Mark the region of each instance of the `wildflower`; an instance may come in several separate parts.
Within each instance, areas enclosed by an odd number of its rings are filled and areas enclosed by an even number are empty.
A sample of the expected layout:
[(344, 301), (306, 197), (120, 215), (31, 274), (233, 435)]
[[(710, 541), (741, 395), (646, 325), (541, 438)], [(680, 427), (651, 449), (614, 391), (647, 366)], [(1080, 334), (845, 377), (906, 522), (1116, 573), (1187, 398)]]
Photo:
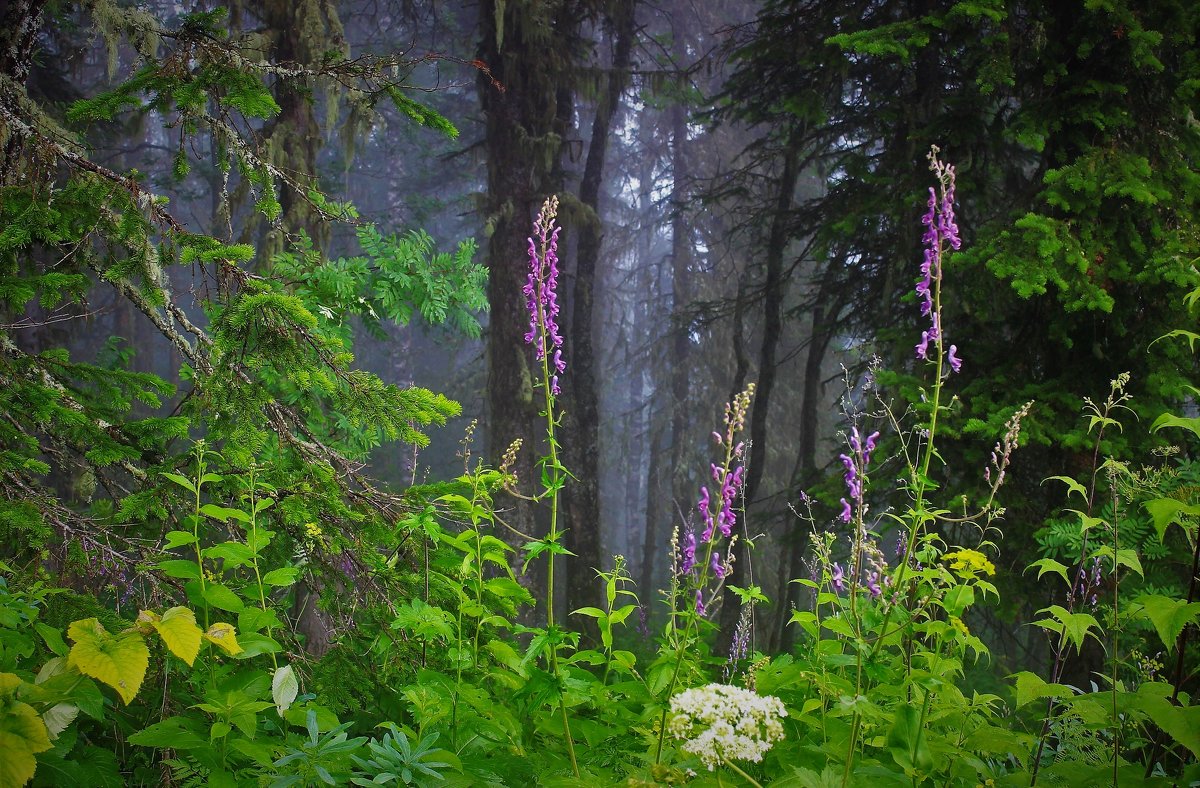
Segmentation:
[(685, 542), (680, 570), (680, 575), (685, 575), (693, 571), (696, 563), (695, 555), (696, 549), (696, 538), (694, 533), (689, 531)]
[(950, 347), (947, 359), (951, 368), (954, 373), (960, 372), (962, 364), (961, 360), (956, 356), (957, 350), (956, 345), (952, 344)]
[(695, 592), (695, 602), (696, 614), (701, 617), (706, 616), (706, 610), (703, 599), (703, 594), (701, 589), (697, 589)]
[(841, 593), (844, 589), (844, 571), (840, 565), (840, 563), (835, 562), (832, 567), (831, 583), (834, 589), (837, 593)]
[(957, 551), (945, 554), (941, 559), (950, 564), (950, 569), (964, 579), (969, 579), (981, 572), (988, 575), (995, 575), (995, 568), (991, 561), (983, 554), (975, 550), (967, 549)]
[(710, 684), (703, 687), (686, 690), (671, 699), (668, 729), (673, 737), (683, 741), (682, 750), (697, 756), (710, 771), (723, 764), (735, 760), (760, 761), (773, 744), (783, 738), (782, 718), (787, 716), (787, 710), (779, 699), (773, 696), (761, 696), (752, 691), (725, 684)]
[(849, 502), (845, 498), (841, 498), (840, 502), (842, 506), (842, 511), (840, 515), (841, 518), (844, 523), (849, 523), (853, 518), (852, 508)]
[(523, 290), (530, 315), (530, 329), (525, 336), (526, 344), (536, 344), (536, 359), (541, 361), (547, 358), (547, 354), (553, 346), (552, 364), (557, 374), (552, 376), (550, 382), (551, 390), (554, 395), (559, 395), (558, 376), (565, 371), (566, 365), (560, 351), (563, 341), (556, 322), (561, 308), (557, 301), (557, 285), (558, 269), (557, 246), (560, 229), (555, 223), (558, 206), (558, 197), (552, 196), (546, 200), (538, 214), (534, 225), (535, 237), (528, 238), (530, 265), (530, 272)]
[[(937, 159), (938, 149), (935, 145), (929, 154), (930, 166), (938, 181), (940, 192), (934, 187), (929, 188), (928, 210), (921, 220), (926, 229), (921, 241), (925, 246), (920, 270), (921, 277), (914, 289), (920, 300), (921, 314), (930, 318), (930, 328), (921, 334), (921, 339), (914, 348), (917, 359), (930, 360), (930, 343), (937, 343), (937, 351), (941, 352), (940, 304), (938, 300), (944, 255), (947, 249), (957, 250), (962, 247), (954, 212), (955, 188), (955, 169)], [(947, 359), (953, 372), (958, 372), (962, 361), (956, 356), (957, 348), (952, 345)]]

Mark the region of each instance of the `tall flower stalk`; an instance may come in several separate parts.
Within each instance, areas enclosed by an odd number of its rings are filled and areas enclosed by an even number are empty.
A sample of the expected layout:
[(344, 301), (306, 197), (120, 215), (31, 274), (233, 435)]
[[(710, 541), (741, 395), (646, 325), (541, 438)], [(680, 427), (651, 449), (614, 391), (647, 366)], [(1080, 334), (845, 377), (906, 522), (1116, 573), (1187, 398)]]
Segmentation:
[[(528, 239), (530, 269), (524, 291), (530, 316), (530, 328), (525, 337), (526, 343), (535, 346), (535, 358), (540, 364), (540, 378), (537, 385), (543, 390), (548, 452), (540, 461), (546, 487), (537, 499), (550, 498), (550, 523), (547, 537), (531, 546), (529, 559), (544, 551), (548, 554), (546, 599), (549, 660), (552, 675), (559, 677), (558, 648), (555, 619), (555, 576), (556, 554), (566, 552), (561, 543), (562, 533), (559, 529), (559, 498), (568, 474), (560, 459), (556, 430), (561, 416), (555, 412), (556, 398), (560, 393), (559, 378), (566, 370), (557, 320), (560, 310), (557, 299), (558, 261), (557, 248), (560, 229), (556, 223), (559, 199), (552, 195), (544, 203), (535, 220), (533, 236)], [(561, 691), (558, 697), (564, 736), (575, 777), (580, 775), (564, 700)]]
[[(687, 649), (707, 612), (707, 603), (718, 597), (733, 560), (737, 502), (745, 474), (743, 459), (745, 445), (738, 438), (743, 429), (755, 386), (751, 384), (725, 406), (724, 432), (714, 432), (713, 437), (722, 450), (722, 463), (710, 463), (710, 474), (715, 494), (704, 484), (700, 490), (697, 509), (703, 528), (699, 536), (689, 530), (681, 550), (676, 539), (671, 593), (672, 611), (667, 627), (667, 646), (673, 649), (674, 666), (666, 697), (672, 697), (676, 689)], [(667, 727), (668, 708), (663, 709), (655, 757), (657, 764), (661, 759)]]

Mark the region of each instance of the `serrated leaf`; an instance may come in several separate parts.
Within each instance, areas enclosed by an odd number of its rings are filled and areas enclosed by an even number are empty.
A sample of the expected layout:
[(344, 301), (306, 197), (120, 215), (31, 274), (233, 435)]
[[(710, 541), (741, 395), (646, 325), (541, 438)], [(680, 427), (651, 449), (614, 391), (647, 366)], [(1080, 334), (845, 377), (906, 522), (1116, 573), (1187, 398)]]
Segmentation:
[(1023, 671), (1009, 677), (1016, 679), (1016, 704), (1018, 708), (1034, 700), (1050, 697), (1060, 698), (1068, 697), (1073, 694), (1070, 688), (1060, 684), (1053, 684), (1045, 682), (1042, 678), (1028, 671)]
[(156, 567), (168, 577), (180, 579), (200, 579), (200, 571), (198, 566), (195, 561), (177, 559), (159, 562)]
[(1058, 475), (1060, 476), (1050, 476), (1042, 482), (1054, 480), (1064, 483), (1067, 487), (1068, 496), (1072, 494), (1078, 494), (1085, 502), (1087, 499), (1087, 492), (1083, 485), (1071, 477)]
[(1054, 572), (1062, 577), (1063, 581), (1071, 584), (1067, 576), (1068, 567), (1054, 559), (1050, 558), (1044, 558), (1030, 563), (1028, 568), (1039, 567), (1038, 577), (1039, 581), (1046, 572)]
[(235, 629), (231, 624), (221, 622), (211, 626), (207, 632), (203, 633), (203, 638), (225, 651), (231, 656), (237, 655), (242, 649), (237, 640)]
[(1180, 633), (1184, 627), (1196, 619), (1200, 612), (1200, 602), (1187, 603), (1183, 600), (1175, 599), (1160, 595), (1144, 595), (1135, 600), (1142, 606), (1142, 610), (1152, 623), (1167, 651), (1173, 651)]
[(174, 530), (166, 534), (166, 542), (163, 549), (169, 550), (174, 548), (193, 544), (198, 541), (197, 537), (192, 533), (184, 531)]
[(52, 747), (46, 726), (33, 707), (16, 699), (16, 692), (22, 681), (13, 673), (0, 673), (0, 754), (0, 787), (21, 786), (33, 777), (36, 767), (36, 753), (43, 752)]
[(288, 710), (298, 694), (299, 688), (298, 682), (293, 669), (291, 665), (285, 665), (276, 669), (272, 683), (272, 695), (276, 708), (281, 716)]
[(1184, 527), (1184, 517), (1195, 517), (1200, 515), (1200, 505), (1191, 505), (1172, 498), (1162, 498), (1146, 501), (1143, 505), (1152, 518), (1153, 524), (1160, 542), (1164, 541), (1166, 531), (1169, 525), (1174, 523)]
[(203, 590), (203, 598), (212, 606), (224, 610), (237, 613), (243, 610), (245, 606), (244, 602), (230, 589), (223, 585), (215, 583), (208, 583)]
[(198, 654), (202, 637), (202, 631), (197, 624), (194, 613), (186, 607), (173, 607), (164, 612), (161, 619), (151, 622), (162, 639), (164, 644), (171, 652), (191, 666)]
[(288, 587), (295, 583), (300, 570), (296, 567), (281, 567), (271, 571), (262, 577), (262, 581), (263, 585), (282, 587)]
[(127, 632), (113, 636), (94, 618), (72, 622), (68, 630), (68, 635), (74, 642), (68, 657), (68, 663), (84, 674), (107, 684), (116, 690), (127, 706), (135, 697), (144, 679), (149, 659), (149, 651), (141, 635), (136, 632)]

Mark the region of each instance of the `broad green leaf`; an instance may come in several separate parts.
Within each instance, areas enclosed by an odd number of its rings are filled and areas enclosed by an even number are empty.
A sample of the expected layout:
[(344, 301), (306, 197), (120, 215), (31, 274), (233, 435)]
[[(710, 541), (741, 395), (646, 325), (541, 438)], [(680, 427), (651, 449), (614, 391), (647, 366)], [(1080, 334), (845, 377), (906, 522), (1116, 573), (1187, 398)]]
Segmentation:
[(222, 559), (226, 570), (236, 568), (251, 563), (256, 555), (247, 545), (237, 542), (227, 541), (207, 548), (202, 551), (205, 558), (216, 559)]
[(141, 635), (134, 631), (126, 632), (113, 636), (94, 618), (72, 622), (68, 630), (68, 636), (75, 642), (69, 653), (68, 663), (84, 674), (107, 684), (115, 689), (128, 706), (140, 688), (148, 666), (149, 651)]
[(166, 542), (162, 549), (171, 549), (192, 544), (198, 541), (197, 537), (191, 532), (176, 530), (166, 533)]
[[(1089, 635), (1098, 639), (1097, 635), (1091, 630), (1100, 628), (1099, 623), (1092, 615), (1084, 613), (1072, 613), (1059, 605), (1053, 605), (1037, 612), (1042, 613), (1050, 613), (1053, 618), (1054, 622), (1038, 621), (1034, 623), (1048, 629), (1064, 633), (1070, 643), (1075, 645), (1077, 651), (1082, 648), (1084, 639)], [(1052, 626), (1056, 621), (1059, 626)]]
[(1051, 558), (1044, 558), (1029, 564), (1029, 568), (1039, 567), (1038, 577), (1039, 581), (1046, 572), (1054, 572), (1061, 576), (1066, 583), (1071, 584), (1067, 576), (1068, 567), (1061, 563)]
[(168, 479), (194, 493), (198, 492), (192, 480), (179, 474), (168, 472), (163, 472), (162, 475)]
[(1045, 682), (1042, 678), (1028, 671), (1023, 671), (1008, 677), (1016, 679), (1016, 704), (1018, 708), (1034, 700), (1051, 697), (1060, 698), (1069, 697), (1074, 694), (1070, 688), (1060, 684), (1053, 684)]
[(1160, 498), (1145, 502), (1143, 506), (1152, 517), (1153, 523), (1160, 542), (1164, 541), (1167, 528), (1172, 523), (1178, 524), (1186, 530), (1184, 518), (1200, 516), (1200, 505), (1191, 505), (1172, 498)]
[(203, 638), (224, 650), (231, 656), (237, 655), (242, 649), (238, 642), (234, 628), (231, 624), (221, 622), (211, 626), (207, 632), (203, 633)]
[(16, 694), (22, 680), (13, 673), (0, 673), (0, 765), (0, 785), (4, 788), (22, 786), (33, 777), (37, 765), (35, 754), (52, 748), (46, 726), (33, 707), (17, 699)]
[(195, 561), (177, 559), (164, 561), (157, 563), (157, 568), (169, 577), (181, 579), (200, 579), (200, 571), (198, 566)]
[(300, 570), (296, 567), (282, 567), (273, 570), (264, 575), (262, 579), (263, 585), (282, 587), (292, 586), (295, 582)]
[(237, 613), (243, 610), (245, 605), (241, 598), (229, 588), (220, 584), (208, 583), (203, 590), (203, 598), (212, 606), (224, 610)]
[(1144, 574), (1137, 551), (1133, 549), (1118, 549), (1115, 554), (1110, 546), (1105, 545), (1099, 548), (1093, 555), (1096, 557), (1107, 558), (1115, 561), (1116, 566), (1125, 566), (1135, 571), (1140, 577), (1144, 577)]
[(196, 720), (179, 716), (165, 719), (129, 736), (128, 741), (135, 745), (182, 750), (202, 748), (210, 746), (207, 738), (198, 733)]
[(921, 708), (916, 705), (902, 704), (894, 710), (894, 721), (887, 738), (887, 746), (896, 762), (908, 772), (928, 772), (934, 763), (926, 742), (925, 729), (921, 717)]
[(1174, 427), (1184, 429), (1192, 432), (1195, 436), (1200, 437), (1200, 417), (1182, 417), (1167, 413), (1163, 413), (1151, 424), (1151, 431), (1156, 432), (1167, 427)]
[(276, 669), (272, 683), (272, 696), (276, 707), (280, 715), (287, 711), (298, 695), (299, 685), (293, 669), (291, 665), (286, 665)]
[(59, 630), (41, 622), (34, 622), (34, 629), (39, 633), (49, 649), (55, 654), (60, 657), (65, 657), (68, 652), (68, 648)]
[(78, 706), (68, 703), (59, 703), (48, 709), (41, 715), (50, 738), (54, 740), (76, 719), (80, 711)]
[(1185, 626), (1195, 620), (1200, 613), (1200, 602), (1188, 603), (1180, 599), (1175, 599), (1160, 595), (1143, 595), (1136, 600), (1142, 607), (1143, 611), (1154, 627), (1166, 649), (1173, 652), (1180, 633)]
[(164, 612), (161, 618), (151, 622), (166, 646), (170, 651), (191, 666), (198, 654), (203, 632), (197, 624), (194, 613), (186, 607), (173, 607)]
[(231, 519), (244, 523), (251, 523), (251, 516), (239, 509), (219, 506), (212, 504), (206, 504), (200, 507), (200, 512), (211, 518), (218, 520), (222, 522), (227, 522)]

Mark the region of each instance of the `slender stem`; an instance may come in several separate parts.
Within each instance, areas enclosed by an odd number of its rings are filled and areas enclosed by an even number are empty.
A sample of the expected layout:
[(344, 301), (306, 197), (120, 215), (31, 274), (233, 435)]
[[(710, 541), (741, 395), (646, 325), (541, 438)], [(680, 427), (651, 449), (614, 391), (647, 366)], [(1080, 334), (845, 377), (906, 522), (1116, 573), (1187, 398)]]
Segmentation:
[[(560, 535), (558, 530), (559, 496), (563, 481), (562, 467), (559, 461), (555, 429), (554, 397), (550, 369), (550, 354), (552, 350), (546, 326), (547, 317), (542, 299), (537, 298), (537, 306), (541, 348), (541, 366), (549, 456), (551, 516), (549, 529), (546, 539), (549, 544), (547, 576), (547, 631), (555, 629), (555, 551)], [(558, 698), (564, 736), (573, 770), (577, 779), (581, 776), (576, 757), (574, 744), (564, 698), (560, 689)], [(550, 647), (550, 667), (556, 681), (559, 677), (558, 644), (551, 642)], [(540, 256), (540, 263), (545, 267), (548, 251), (544, 244)]]
[[(733, 761), (729, 761), (724, 764), (728, 766), (734, 771), (757, 788), (762, 788), (761, 784), (738, 766)], [(718, 771), (718, 780), (720, 779)]]
[[(268, 612), (262, 580), (258, 563), (258, 544), (256, 526), (257, 503), (256, 496), (257, 485), (256, 480), (256, 468), (252, 465), (249, 470), (250, 480), (250, 522), (251, 538), (255, 546), (251, 553), (252, 564), (257, 585), (260, 602), (260, 607), (264, 614)], [(270, 656), (274, 667), (278, 670), (278, 663), (274, 651), (270, 651)], [(267, 631), (268, 637), (273, 637), (273, 627), (267, 622)]]

